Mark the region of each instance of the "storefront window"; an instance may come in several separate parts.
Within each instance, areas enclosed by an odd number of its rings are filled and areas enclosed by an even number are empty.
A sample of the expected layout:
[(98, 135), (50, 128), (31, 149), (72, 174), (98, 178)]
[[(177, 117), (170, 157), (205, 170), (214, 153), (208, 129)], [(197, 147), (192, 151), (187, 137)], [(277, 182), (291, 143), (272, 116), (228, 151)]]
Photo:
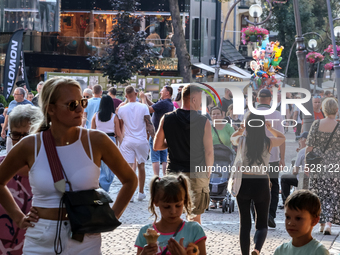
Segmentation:
[(21, 28), (26, 29), (33, 30), (41, 32), (50, 32), (59, 30), (59, 0), (4, 0), (4, 4), (0, 5), (1, 11), (0, 9), (2, 19), (1, 20), (0, 27), (2, 32), (12, 32), (16, 30)]

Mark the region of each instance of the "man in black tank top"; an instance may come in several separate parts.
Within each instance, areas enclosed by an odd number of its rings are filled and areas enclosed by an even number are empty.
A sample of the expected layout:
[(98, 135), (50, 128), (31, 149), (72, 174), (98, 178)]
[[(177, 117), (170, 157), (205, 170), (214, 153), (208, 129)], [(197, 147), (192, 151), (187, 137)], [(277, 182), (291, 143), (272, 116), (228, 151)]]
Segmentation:
[(201, 106), (202, 91), (198, 86), (192, 85), (186, 85), (182, 91), (182, 108), (166, 114), (162, 118), (160, 122), (158, 131), (155, 137), (153, 148), (156, 150), (163, 150), (168, 148), (167, 173), (175, 173), (182, 172), (190, 178), (191, 188), (195, 196), (194, 203), (195, 208), (192, 213), (198, 215), (193, 219), (201, 224), (201, 214), (208, 208), (210, 200), (209, 193), (209, 181), (210, 173), (207, 166), (212, 166), (214, 161), (213, 150), (213, 146), (210, 123), (207, 118), (197, 113)]

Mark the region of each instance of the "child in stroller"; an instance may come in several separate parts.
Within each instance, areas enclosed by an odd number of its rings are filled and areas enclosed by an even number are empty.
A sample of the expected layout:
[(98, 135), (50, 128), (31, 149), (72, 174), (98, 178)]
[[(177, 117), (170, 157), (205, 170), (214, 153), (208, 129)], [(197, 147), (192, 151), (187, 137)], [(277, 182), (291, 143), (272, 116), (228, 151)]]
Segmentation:
[(235, 202), (231, 199), (231, 195), (227, 189), (229, 177), (230, 172), (234, 162), (235, 156), (235, 152), (227, 146), (218, 145), (214, 145), (214, 154), (215, 158), (214, 163), (215, 171), (212, 171), (210, 178), (209, 189), (210, 187), (210, 194), (211, 202), (210, 209), (214, 209), (217, 208), (217, 202), (219, 203), (219, 207), (222, 208), (223, 213), (227, 211), (230, 213), (234, 211)]

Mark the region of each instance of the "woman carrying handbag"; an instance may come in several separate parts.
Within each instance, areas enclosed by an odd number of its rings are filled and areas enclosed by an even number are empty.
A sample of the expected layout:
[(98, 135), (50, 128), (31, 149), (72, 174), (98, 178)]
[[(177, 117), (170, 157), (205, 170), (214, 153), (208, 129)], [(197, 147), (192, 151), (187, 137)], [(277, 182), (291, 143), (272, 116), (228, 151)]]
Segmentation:
[[(83, 116), (84, 109), (87, 105), (87, 99), (83, 99), (79, 83), (72, 79), (55, 77), (46, 82), (42, 90), (39, 103), (44, 115), (44, 121), (35, 127), (36, 134), (25, 137), (12, 149), (0, 166), (0, 202), (16, 224), (22, 228), (28, 228), (26, 234), (23, 250), (24, 255), (74, 254), (83, 255), (100, 255), (101, 235), (88, 233), (83, 236), (83, 241), (79, 242), (71, 239), (71, 231), (70, 222), (67, 216), (66, 210), (61, 202), (64, 191), (93, 191), (99, 187), (99, 177), (101, 160), (107, 165), (122, 183), (122, 187), (112, 208), (117, 219), (121, 216), (129, 202), (137, 186), (137, 179), (133, 171), (123, 158), (118, 149), (109, 137), (102, 132), (80, 128)], [(29, 177), (33, 195), (32, 210), (35, 214), (30, 213), (26, 216), (20, 210), (6, 186), (7, 182), (15, 175), (18, 170), (26, 165), (29, 169)], [(55, 177), (50, 168), (55, 162), (49, 162), (44, 132), (50, 135), (50, 148), (57, 152), (57, 157), (61, 162), (59, 171), (63, 170), (64, 175), (58, 177), (62, 180), (67, 180), (69, 186), (62, 181), (55, 185)], [(96, 202), (99, 204), (103, 202), (99, 198)]]
[(322, 104), (322, 109), (327, 118), (314, 121), (309, 132), (306, 143), (307, 144), (306, 153), (306, 164), (310, 163), (308, 160), (312, 154), (320, 159), (319, 162), (314, 162), (309, 165), (310, 177), (310, 190), (316, 194), (320, 198), (322, 213), (321, 211), (320, 224), (320, 232), (322, 232), (326, 235), (330, 235), (332, 223), (339, 225), (340, 223), (340, 215), (339, 213), (340, 201), (338, 193), (340, 189), (339, 179), (340, 143), (340, 128), (336, 118), (338, 111), (338, 104), (336, 100), (332, 98), (326, 98)]
[[(255, 226), (256, 230), (254, 238), (255, 246), (250, 255), (259, 255), (266, 238), (268, 229), (268, 218), (270, 199), (270, 189), (269, 178), (267, 172), (263, 166), (267, 167), (268, 171), (270, 152), (272, 147), (280, 146), (285, 140), (285, 136), (280, 132), (272, 127), (270, 122), (265, 122), (265, 117), (249, 113), (246, 119), (246, 127), (242, 126), (231, 136), (231, 140), (234, 145), (241, 145), (239, 151), (241, 160), (240, 164), (240, 168), (242, 175), (241, 183), (238, 190), (234, 190), (238, 205), (240, 218), (240, 243), (242, 255), (249, 255), (250, 245), (250, 234), (252, 222), (251, 221), (250, 209), (251, 201), (255, 202), (254, 203), (256, 215)], [(265, 127), (273, 134), (274, 138), (267, 138), (265, 131)], [(235, 184), (241, 180), (234, 180)]]

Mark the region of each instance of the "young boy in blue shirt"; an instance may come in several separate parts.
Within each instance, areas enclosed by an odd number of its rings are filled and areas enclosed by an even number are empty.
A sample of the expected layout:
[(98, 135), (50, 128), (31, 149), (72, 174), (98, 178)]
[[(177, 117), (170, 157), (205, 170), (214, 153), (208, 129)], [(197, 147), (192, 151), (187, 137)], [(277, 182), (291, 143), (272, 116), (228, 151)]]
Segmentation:
[(321, 206), (319, 198), (313, 193), (307, 190), (300, 190), (294, 192), (287, 198), (284, 206), (285, 208), (285, 224), (287, 232), (293, 239), (289, 242), (283, 244), (276, 249), (274, 255), (329, 255), (328, 249), (318, 241), (312, 237), (312, 231), (314, 226), (319, 222), (321, 210)]

